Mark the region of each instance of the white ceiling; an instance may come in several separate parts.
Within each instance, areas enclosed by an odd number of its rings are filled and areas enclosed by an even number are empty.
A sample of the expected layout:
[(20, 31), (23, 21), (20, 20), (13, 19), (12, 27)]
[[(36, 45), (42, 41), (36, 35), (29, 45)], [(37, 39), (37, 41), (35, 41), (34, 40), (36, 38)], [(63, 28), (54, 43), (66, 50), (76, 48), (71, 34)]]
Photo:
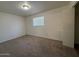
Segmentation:
[(24, 10), (20, 9), (17, 7), (18, 3), (22, 2), (20, 1), (0, 1), (0, 11), (3, 12), (14, 14), (22, 16), (27, 16), (35, 14), (41, 12), (51, 9), (52, 9), (64, 6), (69, 4), (69, 1), (29, 1), (30, 5), (31, 3), (32, 8), (28, 10)]

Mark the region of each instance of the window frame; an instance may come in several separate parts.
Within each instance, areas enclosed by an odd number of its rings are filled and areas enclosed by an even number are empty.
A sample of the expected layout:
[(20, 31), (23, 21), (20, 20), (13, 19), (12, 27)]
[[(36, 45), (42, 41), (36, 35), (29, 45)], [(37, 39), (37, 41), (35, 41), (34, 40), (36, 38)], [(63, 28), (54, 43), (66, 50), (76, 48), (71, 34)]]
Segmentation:
[[(40, 27), (45, 25), (45, 17), (43, 16), (37, 16), (33, 18), (32, 21), (32, 26), (35, 27)], [(35, 25), (34, 24), (34, 20), (35, 18), (40, 18), (38, 17), (43, 17), (43, 24), (39, 23), (41, 24)], [(36, 19), (38, 20), (40, 19)], [(41, 22), (41, 21), (40, 20), (40, 22)]]

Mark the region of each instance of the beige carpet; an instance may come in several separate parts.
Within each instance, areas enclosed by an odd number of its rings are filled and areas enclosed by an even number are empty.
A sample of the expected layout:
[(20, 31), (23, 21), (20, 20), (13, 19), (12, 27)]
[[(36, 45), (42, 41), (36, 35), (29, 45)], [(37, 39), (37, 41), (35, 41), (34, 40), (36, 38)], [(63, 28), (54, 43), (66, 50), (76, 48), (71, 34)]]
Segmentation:
[(19, 38), (11, 40), (5, 42), (0, 44), (0, 56), (6, 56), (10, 57), (8, 56), (13, 57), (11, 56), (16, 57), (25, 57), (23, 56), (28, 57), (62, 57), (67, 56), (72, 57), (70, 56), (74, 57), (78, 55), (77, 54), (75, 50), (75, 49), (63, 46), (62, 43), (63, 42), (58, 41), (45, 38), (38, 37), (34, 36), (26, 35), (27, 36), (23, 36)]

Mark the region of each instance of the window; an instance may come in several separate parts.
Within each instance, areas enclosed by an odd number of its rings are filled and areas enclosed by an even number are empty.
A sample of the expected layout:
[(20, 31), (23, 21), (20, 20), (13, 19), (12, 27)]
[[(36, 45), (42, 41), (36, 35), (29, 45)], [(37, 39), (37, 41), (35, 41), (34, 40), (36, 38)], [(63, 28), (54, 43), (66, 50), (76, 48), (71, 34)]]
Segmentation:
[(41, 17), (37, 17), (33, 18), (33, 26), (44, 26), (44, 16), (39, 16)]

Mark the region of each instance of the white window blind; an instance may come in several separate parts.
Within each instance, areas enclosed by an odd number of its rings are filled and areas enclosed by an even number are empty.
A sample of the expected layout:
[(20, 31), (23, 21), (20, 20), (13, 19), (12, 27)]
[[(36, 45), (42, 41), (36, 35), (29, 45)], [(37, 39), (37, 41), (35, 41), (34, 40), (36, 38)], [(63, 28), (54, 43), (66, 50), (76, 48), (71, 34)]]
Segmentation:
[(44, 26), (44, 16), (41, 16), (33, 18), (33, 26)]

